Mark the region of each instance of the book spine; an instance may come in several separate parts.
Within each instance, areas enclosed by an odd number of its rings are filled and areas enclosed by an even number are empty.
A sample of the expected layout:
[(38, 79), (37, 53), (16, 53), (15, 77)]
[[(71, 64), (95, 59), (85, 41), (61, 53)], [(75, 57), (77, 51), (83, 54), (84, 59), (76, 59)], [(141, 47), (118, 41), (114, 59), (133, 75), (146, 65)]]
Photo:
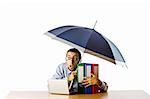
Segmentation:
[(82, 63), (83, 64), (78, 64), (77, 67), (78, 69), (77, 70), (78, 84), (78, 92), (80, 93), (84, 93), (84, 85), (83, 87), (82, 82), (84, 75), (84, 64)]
[[(99, 68), (98, 70), (98, 64), (92, 64), (92, 72), (98, 79), (98, 75), (99, 71), (98, 73)], [(98, 92), (98, 86), (97, 85), (93, 85), (92, 88), (92, 92), (93, 94)]]
[[(90, 64), (85, 64), (84, 68), (85, 66), (84, 71), (84, 76), (87, 77), (91, 77), (91, 73), (92, 65)], [(84, 88), (84, 93), (87, 94), (92, 94), (92, 86), (91, 86)]]

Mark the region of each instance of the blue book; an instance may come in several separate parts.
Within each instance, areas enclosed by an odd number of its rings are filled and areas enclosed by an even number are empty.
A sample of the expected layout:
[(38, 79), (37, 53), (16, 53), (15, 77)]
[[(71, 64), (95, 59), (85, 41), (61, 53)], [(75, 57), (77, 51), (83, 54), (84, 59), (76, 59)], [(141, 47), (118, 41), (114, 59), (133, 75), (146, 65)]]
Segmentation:
[[(92, 65), (93, 64), (86, 64), (85, 62), (84, 71), (84, 76), (87, 77), (91, 77)], [(87, 94), (92, 94), (92, 86), (88, 86), (90, 87), (85, 87), (84, 89), (84, 93)]]

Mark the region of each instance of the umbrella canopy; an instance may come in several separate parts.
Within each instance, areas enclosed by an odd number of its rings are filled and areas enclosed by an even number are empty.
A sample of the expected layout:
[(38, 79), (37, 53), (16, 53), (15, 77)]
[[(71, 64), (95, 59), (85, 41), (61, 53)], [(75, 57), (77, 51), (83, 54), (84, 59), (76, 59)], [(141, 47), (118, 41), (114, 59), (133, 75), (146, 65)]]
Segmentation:
[(45, 33), (47, 35), (54, 39), (55, 39), (70, 45), (86, 53), (88, 53), (101, 58), (111, 62), (115, 64), (118, 63), (125, 63), (125, 61), (122, 55), (119, 50), (114, 44), (114, 43), (109, 40), (108, 38), (104, 37), (104, 36), (93, 29), (88, 28), (84, 27), (76, 26), (63, 26), (51, 30)]

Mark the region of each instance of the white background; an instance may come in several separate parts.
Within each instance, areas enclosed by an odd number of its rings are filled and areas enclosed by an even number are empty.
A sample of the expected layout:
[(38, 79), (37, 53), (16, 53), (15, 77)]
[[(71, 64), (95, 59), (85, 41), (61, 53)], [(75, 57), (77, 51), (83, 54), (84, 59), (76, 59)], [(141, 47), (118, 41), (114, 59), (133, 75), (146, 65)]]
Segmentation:
[(61, 63), (65, 61), (65, 54), (67, 50), (71, 47), (58, 41), (54, 40), (43, 34), (49, 30), (63, 25), (77, 25), (92, 28), (96, 20), (99, 21), (94, 29), (101, 33), (115, 43), (123, 55), (127, 63), (128, 69), (121, 66), (117, 66), (113, 64), (93, 56), (84, 53), (83, 62), (98, 63), (100, 66), (100, 79), (107, 82), (109, 86), (109, 90), (143, 90), (150, 94), (150, 62), (148, 61), (150, 58), (150, 6), (148, 1), (140, 0), (126, 0), (122, 2), (119, 0), (112, 1), (106, 0), (104, 2), (97, 0), (85, 0), (81, 1), (76, 0), (71, 2), (71, 0), (58, 1), (58, 0), (51, 1), (49, 0), (46, 1), (42, 0), (23, 0), (25, 1), (18, 0), (14, 0), (10, 1), (6, 0), (4, 2), (0, 1), (0, 98), (4, 97), (8, 94), (10, 90), (20, 90), (47, 91), (47, 79), (50, 78), (55, 71), (56, 67)]

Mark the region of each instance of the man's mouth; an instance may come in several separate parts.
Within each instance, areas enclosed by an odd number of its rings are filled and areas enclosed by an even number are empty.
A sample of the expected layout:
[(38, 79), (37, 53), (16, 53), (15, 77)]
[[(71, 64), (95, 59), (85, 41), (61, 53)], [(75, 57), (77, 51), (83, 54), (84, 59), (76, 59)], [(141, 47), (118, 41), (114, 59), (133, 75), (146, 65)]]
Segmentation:
[(70, 65), (70, 68), (72, 68), (74, 67)]
[(69, 66), (69, 67), (72, 71), (74, 69), (72, 65)]

